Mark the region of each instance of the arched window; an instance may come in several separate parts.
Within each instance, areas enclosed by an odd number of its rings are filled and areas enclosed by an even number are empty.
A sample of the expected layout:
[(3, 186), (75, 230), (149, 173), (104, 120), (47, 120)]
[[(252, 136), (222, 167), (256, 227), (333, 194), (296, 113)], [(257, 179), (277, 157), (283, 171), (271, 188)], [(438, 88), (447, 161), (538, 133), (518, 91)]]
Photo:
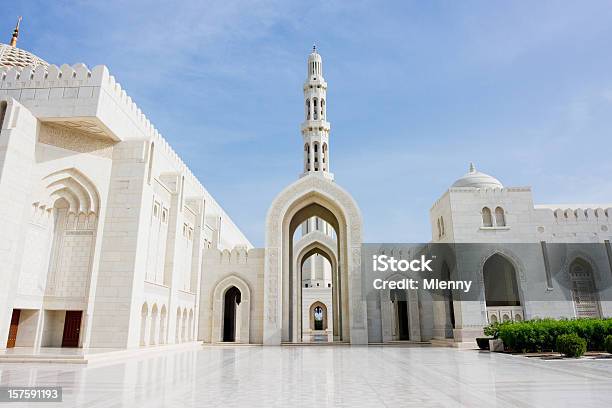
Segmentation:
[(501, 227), (506, 226), (505, 216), (503, 208), (502, 208), (498, 206), (495, 210), (495, 217), (496, 225), (497, 227)]
[(490, 210), (487, 206), (482, 209), (482, 217), (483, 227), (492, 227), (492, 215)]
[(318, 120), (318, 100), (317, 98), (313, 98), (313, 118), (314, 120)]
[(441, 236), (441, 231), (440, 218), (438, 218), (437, 221), (437, 228), (438, 238), (442, 237)]
[(310, 99), (306, 99), (305, 106), (306, 104), (306, 114), (307, 120), (310, 120), (311, 118), (311, 114)]
[(324, 120), (326, 116), (326, 104), (324, 99), (321, 99), (321, 119)]
[(494, 254), (487, 260), (483, 266), (483, 276), (485, 291), (485, 299), (487, 307), (504, 306), (520, 306), (520, 301), (516, 276), (516, 272), (514, 266), (503, 256), (499, 254)]
[(445, 231), (444, 220), (442, 216), (440, 217), (441, 231), (441, 235), (443, 236), (445, 235)]

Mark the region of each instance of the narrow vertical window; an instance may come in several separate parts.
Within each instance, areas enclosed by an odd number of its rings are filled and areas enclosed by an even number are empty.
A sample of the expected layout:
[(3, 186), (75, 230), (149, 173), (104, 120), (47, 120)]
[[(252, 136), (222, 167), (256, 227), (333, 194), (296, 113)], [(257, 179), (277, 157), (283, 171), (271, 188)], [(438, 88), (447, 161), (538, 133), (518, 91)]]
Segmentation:
[(488, 207), (484, 207), (482, 210), (482, 223), (483, 227), (492, 227), (492, 216), (491, 211)]
[(501, 227), (506, 226), (506, 223), (505, 216), (503, 208), (499, 207), (498, 206), (495, 210), (495, 216), (496, 226)]

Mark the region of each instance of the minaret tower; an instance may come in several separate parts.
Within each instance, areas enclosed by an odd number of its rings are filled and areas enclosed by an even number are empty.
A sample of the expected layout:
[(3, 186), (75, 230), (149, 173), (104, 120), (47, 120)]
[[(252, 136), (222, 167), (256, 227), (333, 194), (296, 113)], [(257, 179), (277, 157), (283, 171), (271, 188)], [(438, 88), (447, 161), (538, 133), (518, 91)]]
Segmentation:
[(326, 113), (327, 103), (326, 93), (327, 89), (327, 84), (324, 79), (322, 67), (322, 59), (316, 50), (316, 46), (313, 46), (313, 51), (308, 57), (308, 75), (303, 87), (305, 112), (305, 119), (301, 126), (301, 131), (303, 139), (303, 150), (304, 160), (302, 177), (312, 174), (326, 177), (333, 181), (333, 175), (330, 171), (329, 148), (329, 139), (330, 125), (327, 121), (327, 117)]

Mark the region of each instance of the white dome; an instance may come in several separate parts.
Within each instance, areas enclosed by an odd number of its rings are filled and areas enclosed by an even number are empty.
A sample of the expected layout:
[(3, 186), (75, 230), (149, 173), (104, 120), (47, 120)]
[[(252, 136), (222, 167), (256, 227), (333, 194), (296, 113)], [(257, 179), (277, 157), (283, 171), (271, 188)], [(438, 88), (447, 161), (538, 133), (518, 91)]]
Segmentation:
[(309, 55), (308, 58), (309, 62), (314, 61), (316, 61), (321, 62), (322, 60), (321, 56), (316, 50), (316, 46), (313, 46), (313, 50), (312, 51)]
[(5, 44), (0, 43), (0, 67), (15, 67), (38, 66), (48, 67), (48, 63), (42, 59), (27, 51)]
[(487, 174), (481, 172), (477, 172), (473, 164), (470, 164), (469, 172), (454, 182), (451, 187), (457, 187), (480, 188), (503, 188), (502, 183), (497, 179)]

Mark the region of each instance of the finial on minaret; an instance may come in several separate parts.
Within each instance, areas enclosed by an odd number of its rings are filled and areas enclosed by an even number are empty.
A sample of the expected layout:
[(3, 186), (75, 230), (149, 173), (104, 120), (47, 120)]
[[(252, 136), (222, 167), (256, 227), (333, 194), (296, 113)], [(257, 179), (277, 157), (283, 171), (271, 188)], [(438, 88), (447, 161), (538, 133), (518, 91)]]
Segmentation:
[(11, 48), (16, 46), (19, 34), (19, 28), (22, 18), (22, 16), (19, 16), (15, 29), (14, 29), (10, 43)]
[(313, 53), (316, 53), (316, 43), (314, 43), (313, 46)]
[(475, 166), (474, 166), (473, 162), (470, 162), (469, 169), (469, 173), (473, 173), (476, 172)]

